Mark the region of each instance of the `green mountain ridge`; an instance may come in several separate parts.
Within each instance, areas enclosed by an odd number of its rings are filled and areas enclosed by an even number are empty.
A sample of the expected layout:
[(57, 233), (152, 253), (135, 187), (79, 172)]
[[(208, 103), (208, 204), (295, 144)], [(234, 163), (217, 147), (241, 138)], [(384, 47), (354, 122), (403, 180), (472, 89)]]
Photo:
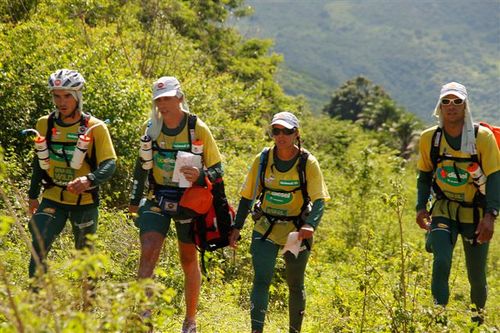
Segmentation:
[(316, 113), (328, 102), (333, 91), (346, 81), (360, 75), (383, 87), (399, 104), (426, 121), (430, 122), (441, 84), (452, 81), (462, 82), (468, 88), (474, 117), (498, 124), (500, 116), (498, 109), (500, 94), (497, 89), (500, 85), (500, 0), (474, 1), (411, 1), (407, 0), (341, 1), (314, 0), (301, 2), (292, 0), (276, 1), (251, 0), (246, 3), (254, 8), (254, 15), (238, 22), (238, 26), (243, 35), (274, 39), (275, 51), (284, 55), (285, 63), (280, 72), (279, 80), (287, 93), (305, 95)]

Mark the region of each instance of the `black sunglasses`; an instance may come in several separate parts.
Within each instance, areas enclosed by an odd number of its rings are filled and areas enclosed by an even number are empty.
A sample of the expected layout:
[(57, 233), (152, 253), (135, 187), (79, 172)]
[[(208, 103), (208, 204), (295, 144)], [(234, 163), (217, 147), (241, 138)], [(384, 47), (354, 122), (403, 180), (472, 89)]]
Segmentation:
[(275, 136), (282, 134), (287, 135), (291, 135), (295, 133), (296, 132), (296, 128), (289, 129), (287, 128), (279, 128), (273, 127), (271, 131), (272, 135)]

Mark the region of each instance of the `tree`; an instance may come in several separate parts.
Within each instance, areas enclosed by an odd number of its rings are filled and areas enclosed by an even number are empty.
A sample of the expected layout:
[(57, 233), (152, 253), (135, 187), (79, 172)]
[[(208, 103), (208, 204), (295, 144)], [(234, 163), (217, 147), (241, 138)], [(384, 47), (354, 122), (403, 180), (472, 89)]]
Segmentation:
[(329, 104), (323, 108), (323, 112), (327, 113), (332, 117), (337, 117), (341, 119), (355, 121), (357, 120), (365, 109), (370, 103), (374, 105), (379, 99), (389, 98), (388, 94), (384, 91), (382, 87), (375, 85), (367, 79), (361, 76), (359, 76), (343, 84), (339, 89), (335, 91)]

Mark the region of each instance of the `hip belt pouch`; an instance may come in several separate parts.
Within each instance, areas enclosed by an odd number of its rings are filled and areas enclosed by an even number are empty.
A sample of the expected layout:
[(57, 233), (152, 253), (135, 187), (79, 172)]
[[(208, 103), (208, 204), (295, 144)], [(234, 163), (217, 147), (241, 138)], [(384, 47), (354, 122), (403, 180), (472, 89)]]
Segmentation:
[(179, 215), (179, 202), (182, 195), (184, 191), (180, 188), (160, 188), (155, 191), (155, 197), (162, 212), (167, 213), (171, 215)]

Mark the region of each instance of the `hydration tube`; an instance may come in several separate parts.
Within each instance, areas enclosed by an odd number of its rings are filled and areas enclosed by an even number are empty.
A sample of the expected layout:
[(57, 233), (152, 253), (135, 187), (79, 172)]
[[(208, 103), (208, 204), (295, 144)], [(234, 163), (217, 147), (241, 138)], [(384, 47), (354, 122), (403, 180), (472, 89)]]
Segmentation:
[(50, 165), (50, 161), (48, 148), (46, 139), (45, 137), (40, 135), (40, 134), (37, 130), (33, 129), (26, 129), (21, 131), (22, 135), (26, 135), (30, 132), (34, 133), (37, 136), (34, 138), (35, 148), (40, 167), (44, 170), (48, 170)]

